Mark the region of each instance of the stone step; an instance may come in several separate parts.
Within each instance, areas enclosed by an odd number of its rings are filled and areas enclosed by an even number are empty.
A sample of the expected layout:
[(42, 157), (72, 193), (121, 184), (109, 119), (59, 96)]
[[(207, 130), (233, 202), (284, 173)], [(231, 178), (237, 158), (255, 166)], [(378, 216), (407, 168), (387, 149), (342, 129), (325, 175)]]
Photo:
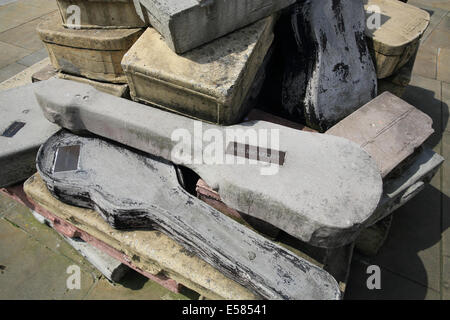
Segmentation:
[[(362, 225), (374, 212), (382, 193), (382, 181), (377, 165), (367, 153), (356, 144), (340, 137), (300, 131), (262, 121), (255, 121), (228, 127), (224, 127), (208, 124), (102, 93), (87, 85), (59, 79), (46, 80), (46, 87), (35, 92), (47, 119), (73, 131), (88, 131), (131, 147), (166, 159), (191, 169), (204, 179), (206, 183), (219, 193), (224, 202), (231, 207), (267, 222), (310, 244), (325, 247), (338, 247), (352, 242), (356, 237)], [(203, 134), (213, 136), (216, 142), (207, 144)]]
[(86, 29), (95, 28), (139, 28), (149, 26), (149, 20), (146, 12), (137, 0), (96, 0), (92, 1), (80, 0), (57, 0), (60, 14), (62, 18), (62, 24), (66, 27)]
[(124, 55), (145, 30), (141, 28), (127, 29), (79, 30), (64, 28), (61, 23), (61, 17), (56, 16), (52, 16), (39, 24), (37, 28), (38, 33), (48, 52), (53, 67), (59, 71), (78, 76), (82, 76), (94, 80), (116, 83), (126, 83), (126, 78), (121, 67), (120, 63)]
[(293, 254), (222, 214), (186, 192), (179, 184), (175, 168), (168, 162), (157, 161), (154, 157), (144, 156), (98, 138), (85, 138), (61, 131), (50, 138), (42, 147), (37, 157), (37, 169), (50, 191), (61, 200), (69, 204), (97, 210), (112, 227), (119, 229), (154, 228), (167, 235), (229, 277), (265, 299), (340, 299), (340, 290), (338, 284), (330, 274)]
[(254, 83), (259, 81), (257, 77), (259, 70), (263, 69), (263, 63), (274, 38), (273, 29), (276, 18), (268, 17), (249, 26), (182, 55), (172, 52), (155, 29), (148, 28), (145, 32), (126, 54), (122, 61), (122, 66), (128, 80), (132, 99), (136, 101), (150, 104), (201, 120), (224, 125), (230, 125), (240, 121), (252, 106), (248, 96), (255, 94)]
[(0, 187), (4, 187), (12, 185), (25, 180), (36, 172), (35, 161), (36, 155), (40, 145), (46, 141), (50, 136), (59, 130), (59, 127), (49, 122), (43, 115), (34, 95), (34, 91), (42, 87), (42, 84), (30, 84), (23, 86), (0, 92), (0, 108), (1, 112), (0, 123)]
[(260, 0), (256, 1), (242, 0), (139, 0), (142, 5), (147, 9), (150, 22), (153, 27), (161, 33), (170, 49), (179, 54), (186, 52), (259, 20), (272, 14), (294, 3), (296, 0)]
[[(427, 28), (430, 22), (430, 16), (428, 12), (414, 6), (399, 1), (385, 0), (369, 0), (365, 2), (366, 15), (368, 20), (368, 25), (366, 28), (366, 34), (371, 52), (376, 62), (377, 76), (380, 80), (394, 74), (414, 57), (420, 44), (420, 40)], [(372, 26), (377, 23), (377, 18), (376, 14), (379, 14), (379, 26)]]

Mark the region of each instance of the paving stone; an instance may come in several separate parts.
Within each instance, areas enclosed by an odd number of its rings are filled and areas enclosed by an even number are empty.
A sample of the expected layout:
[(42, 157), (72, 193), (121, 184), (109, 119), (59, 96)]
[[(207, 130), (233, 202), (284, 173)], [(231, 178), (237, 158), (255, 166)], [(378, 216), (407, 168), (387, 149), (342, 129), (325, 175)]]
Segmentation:
[(41, 83), (36, 83), (0, 92), (0, 105), (2, 109), (2, 116), (0, 120), (0, 166), (2, 170), (0, 174), (0, 187), (4, 187), (12, 185), (24, 180), (31, 176), (35, 171), (35, 159), (37, 151), (41, 144), (60, 128), (50, 123), (44, 118), (34, 95), (34, 90), (42, 87)]
[(47, 58), (22, 71), (16, 74), (7, 80), (0, 83), (0, 91), (2, 91), (14, 88), (28, 84), (32, 83), (32, 75), (39, 70), (41, 70), (44, 66), (49, 64), (50, 62), (49, 58)]
[(0, 259), (1, 263), (4, 267), (0, 274), (0, 288), (8, 288), (8, 290), (0, 290), (0, 297), (3, 299), (80, 299), (87, 295), (87, 294), (95, 282), (95, 280), (91, 274), (80, 269), (80, 289), (69, 290), (67, 286), (67, 280), (70, 275), (67, 272), (69, 266), (76, 265), (73, 261), (48, 249), (21, 230), (0, 218)]
[(6, 43), (20, 47), (32, 51), (36, 51), (44, 47), (44, 46), (37, 33), (36, 30), (37, 25), (42, 21), (41, 18), (38, 18), (14, 28), (8, 30), (4, 32), (0, 33), (0, 41)]
[(0, 56), (0, 68), (2, 68), (32, 53), (30, 50), (25, 49), (12, 45), (6, 43), (0, 42), (0, 52), (3, 52)]
[(443, 272), (442, 277), (443, 275), (442, 295), (442, 299), (447, 301), (450, 300), (450, 256), (443, 256)]
[(437, 2), (430, 3), (430, 1), (413, 0), (409, 0), (408, 3), (416, 6), (425, 10), (429, 13), (431, 17), (430, 24), (423, 37), (421, 41), (422, 43), (427, 40), (428, 37), (441, 22), (443, 18), (447, 15), (448, 10), (446, 10), (432, 5)]
[(274, 38), (273, 29), (276, 19), (272, 17), (268, 17), (249, 26), (182, 55), (177, 55), (166, 45), (158, 32), (149, 27), (127, 53), (122, 61), (122, 65), (130, 86), (130, 92), (133, 100), (154, 105), (198, 119), (223, 125), (231, 125), (239, 122), (252, 106), (246, 103), (248, 95), (252, 94), (252, 86)]
[(442, 125), (446, 132), (450, 132), (450, 122), (449, 118), (450, 108), (450, 83), (444, 82), (441, 83), (442, 87)]
[[(73, 131), (87, 130), (137, 149), (186, 166), (198, 174), (213, 189), (217, 188), (224, 203), (237, 210), (265, 221), (310, 244), (325, 247), (340, 247), (352, 242), (365, 221), (372, 215), (380, 199), (382, 191), (382, 182), (378, 167), (372, 158), (356, 144), (343, 138), (315, 133), (304, 132), (261, 121), (256, 121), (225, 128), (217, 125), (207, 124), (100, 92), (87, 85), (59, 79), (51, 79), (45, 82), (46, 89), (41, 88), (35, 93), (47, 119)], [(274, 148), (269, 159), (255, 151), (246, 156), (241, 152), (246, 141), (231, 137), (236, 130), (241, 129), (247, 133), (249, 126), (256, 132), (278, 132), (280, 145), (251, 141), (251, 145), (258, 150)], [(197, 137), (210, 128), (228, 140), (216, 144), (216, 152), (226, 157), (221, 159), (203, 150), (203, 145), (195, 144), (196, 156), (192, 157), (190, 137)], [(172, 138), (178, 131), (185, 139), (181, 140)], [(284, 151), (290, 161), (282, 161)], [(180, 152), (184, 145), (189, 148)], [(83, 120), (78, 116), (83, 113)], [(56, 94), (63, 91), (65, 95)], [(183, 128), (182, 133), (176, 129)], [(322, 171), (325, 166), (328, 172)]]
[(16, 63), (12, 63), (2, 68), (0, 68), (0, 82), (2, 82), (12, 77), (18, 73), (19, 73), (25, 69), (26, 69), (26, 66)]
[(58, 71), (62, 71), (73, 75), (82, 76), (95, 80), (117, 83), (126, 83), (126, 78), (121, 67), (120, 63), (124, 55), (143, 32), (143, 28), (133, 29), (94, 29), (82, 30), (68, 29), (63, 27), (60, 20), (61, 18), (56, 16), (52, 16), (39, 24), (37, 30), (47, 49), (52, 64)]
[(441, 82), (436, 80), (430, 79), (417, 75), (413, 75), (412, 81), (406, 89), (402, 98), (406, 101), (431, 117), (433, 121), (433, 128), (436, 132), (427, 140), (427, 144), (431, 146), (432, 148), (438, 144), (441, 138), (441, 133), (443, 130), (442, 122), (441, 87)]
[(47, 49), (43, 48), (17, 61), (18, 64), (21, 64), (26, 66), (29, 67), (44, 59), (48, 57)]
[(440, 251), (441, 229), (441, 192), (437, 189), (430, 185), (427, 185), (422, 192), (418, 194), (415, 198), (399, 209), (395, 213), (390, 233), (386, 242), (379, 252), (378, 256), (366, 259), (371, 263), (379, 265), (386, 269), (434, 290), (440, 292), (440, 274), (441, 266)]
[(57, 0), (60, 14), (63, 20), (64, 26), (69, 27), (74, 23), (71, 19), (71, 17), (75, 12), (68, 10), (71, 5), (78, 6), (80, 17), (79, 25), (76, 26), (83, 29), (86, 28), (139, 28), (149, 26), (149, 20), (147, 12), (139, 3), (139, 1), (131, 0), (89, 1), (79, 0)]
[(119, 283), (113, 284), (102, 278), (92, 291), (88, 295), (85, 299), (94, 300), (114, 300), (118, 299), (123, 300), (180, 300), (194, 299), (198, 298), (198, 295), (190, 293), (186, 293), (186, 295), (174, 293), (134, 271), (130, 271)]
[(200, 46), (270, 15), (294, 3), (296, 0), (258, 1), (226, 0), (200, 1), (194, 0), (163, 0), (159, 1), (147, 0), (140, 0), (141, 4), (148, 10), (150, 22), (153, 27), (161, 33), (170, 48), (177, 53), (180, 54)]
[(352, 264), (350, 275), (345, 297), (346, 300), (424, 300), (437, 300), (440, 298), (439, 291), (434, 290), (403, 277), (384, 268), (381, 268), (381, 290), (369, 290), (367, 287), (367, 281), (372, 273), (368, 274), (366, 269), (372, 264), (359, 261), (360, 260), (354, 258)]
[[(376, 62), (377, 75), (379, 80), (388, 77), (395, 73), (409, 61), (414, 55), (420, 43), (420, 39), (430, 23), (430, 17), (429, 13), (418, 8), (399, 1), (381, 0), (370, 0), (364, 3), (366, 10), (372, 6), (377, 6), (381, 11), (381, 26), (378, 28), (366, 28), (366, 34), (369, 39), (368, 44)], [(366, 16), (369, 17), (375, 13), (366, 11)]]
[(4, 216), (7, 212), (11, 208), (15, 207), (17, 204), (17, 202), (8, 197), (2, 193), (0, 193), (0, 216)]
[(433, 48), (426, 47), (423, 45), (421, 45), (416, 56), (416, 60), (414, 65), (413, 74), (419, 75), (431, 79), (436, 79), (437, 69), (437, 56), (438, 50)]

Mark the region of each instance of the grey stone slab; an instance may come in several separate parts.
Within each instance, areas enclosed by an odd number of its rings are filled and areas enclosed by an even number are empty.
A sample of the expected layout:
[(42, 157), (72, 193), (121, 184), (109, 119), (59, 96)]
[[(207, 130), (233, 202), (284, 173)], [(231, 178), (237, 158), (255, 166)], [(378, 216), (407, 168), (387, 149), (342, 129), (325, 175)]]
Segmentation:
[(37, 157), (38, 171), (52, 193), (61, 200), (70, 204), (95, 209), (100, 213), (109, 224), (118, 229), (155, 228), (173, 238), (188, 250), (197, 255), (230, 277), (264, 298), (273, 299), (337, 299), (341, 296), (338, 284), (332, 276), (320, 268), (293, 254), (222, 214), (186, 192), (179, 184), (175, 167), (167, 161), (159, 161), (155, 158), (136, 153), (98, 138), (85, 138), (71, 134), (63, 130), (51, 137), (41, 148)]
[[(304, 132), (262, 121), (252, 121), (239, 125), (224, 127), (208, 124), (102, 93), (87, 85), (59, 79), (51, 79), (44, 82), (45, 86), (36, 91), (37, 98), (47, 118), (63, 127), (73, 131), (88, 131), (188, 167), (198, 174), (209, 186), (218, 191), (224, 203), (237, 210), (270, 223), (292, 235), (314, 245), (326, 247), (338, 247), (352, 242), (360, 231), (363, 223), (371, 217), (380, 199), (382, 191), (382, 181), (377, 165), (369, 155), (356, 144), (343, 138), (315, 133)], [(205, 134), (212, 134), (218, 139), (216, 144), (199, 143)], [(273, 142), (256, 139), (257, 134), (264, 135)], [(243, 148), (247, 149), (255, 151), (246, 155)], [(197, 142), (193, 143), (193, 136)]]
[(25, 69), (26, 69), (26, 66), (17, 63), (13, 63), (8, 65), (7, 66), (0, 69), (0, 82), (6, 81), (7, 80)]
[(180, 54), (200, 46), (270, 15), (294, 3), (296, 0), (264, 0), (260, 1), (238, 0), (210, 0), (206, 1), (190, 0), (139, 0), (148, 12), (150, 23), (164, 38), (168, 46), (175, 52)]
[(274, 38), (273, 29), (276, 21), (275, 17), (271, 16), (189, 52), (181, 55), (176, 54), (167, 47), (160, 35), (155, 29), (149, 27), (124, 56), (121, 63), (123, 69), (126, 74), (133, 100), (150, 104), (201, 120), (223, 125), (230, 125), (239, 122), (253, 105), (247, 96), (253, 94), (255, 82), (258, 90), (258, 75), (264, 72), (264, 63), (270, 55), (270, 48)]
[[(304, 116), (308, 126), (323, 132), (377, 96), (377, 78), (374, 65), (366, 43), (365, 32), (365, 15), (362, 1), (355, 1), (307, 0), (296, 5), (296, 10), (290, 17), (293, 30), (289, 28), (288, 35), (284, 35), (285, 49), (284, 56), (290, 56), (285, 61), (282, 89), (282, 102), (283, 108), (288, 114)], [(294, 37), (288, 37), (293, 31)]]
[(48, 57), (47, 49), (43, 48), (39, 50), (17, 61), (17, 63), (24, 65), (28, 67), (29, 67), (42, 60)]
[(383, 178), (387, 175), (407, 158), (429, 138), (434, 131), (432, 128), (432, 119), (427, 115), (391, 93), (385, 92), (337, 124), (325, 133), (342, 137), (357, 143), (371, 155), (377, 163)]
[(58, 127), (48, 121), (43, 115), (34, 95), (34, 91), (43, 86), (36, 84), (30, 84), (28, 85), (0, 92), (0, 108), (1, 112), (0, 123), (0, 166), (2, 169), (0, 173), (0, 188), (17, 183), (26, 179), (36, 172), (35, 165), (35, 158), (39, 147), (43, 143), (54, 133), (58, 130)]

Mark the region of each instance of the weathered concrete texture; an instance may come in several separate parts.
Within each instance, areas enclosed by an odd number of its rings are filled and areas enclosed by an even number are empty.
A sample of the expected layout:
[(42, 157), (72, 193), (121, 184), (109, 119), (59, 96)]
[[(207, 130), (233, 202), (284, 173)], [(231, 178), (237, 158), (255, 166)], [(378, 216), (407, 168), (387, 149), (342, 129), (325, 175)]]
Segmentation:
[(51, 123), (46, 120), (42, 113), (33, 92), (42, 86), (38, 84), (30, 84), (28, 85), (0, 92), (0, 108), (1, 112), (0, 123), (0, 188), (17, 183), (26, 179), (36, 172), (35, 165), (35, 159), (38, 149), (51, 135), (59, 130), (58, 126)]
[(40, 70), (45, 66), (49, 64), (50, 62), (49, 58), (46, 58), (12, 77), (0, 83), (0, 91), (2, 91), (10, 89), (28, 84), (32, 83), (32, 75), (36, 72)]
[[(340, 295), (338, 284), (330, 274), (302, 259), (229, 218), (210, 207), (186, 192), (179, 184), (175, 168), (171, 163), (136, 153), (98, 138), (84, 138), (71, 134), (66, 131), (61, 131), (50, 138), (41, 148), (36, 160), (38, 171), (52, 193), (61, 200), (69, 204), (95, 209), (104, 217), (107, 222), (117, 229), (154, 228), (164, 233), (232, 279), (246, 287), (256, 294), (268, 299), (338, 299)], [(78, 155), (71, 154), (72, 159), (67, 159), (64, 150), (77, 146), (80, 150)], [(74, 160), (75, 166), (60, 168), (61, 161), (65, 166)]]
[(126, 78), (121, 67), (120, 63), (124, 55), (139, 37), (142, 33), (144, 29), (140, 28), (136, 29), (86, 30), (65, 29), (61, 24), (59, 17), (52, 17), (39, 24), (37, 30), (48, 51), (52, 65), (59, 71), (96, 80), (117, 83), (126, 83)]
[(264, 0), (260, 1), (238, 0), (213, 0), (209, 1), (187, 0), (139, 0), (148, 11), (150, 23), (164, 38), (168, 46), (175, 52), (180, 54), (200, 46), (270, 15), (294, 3), (296, 0)]
[(105, 82), (97, 81), (82, 77), (72, 75), (57, 71), (52, 65), (48, 65), (43, 68), (37, 72), (32, 75), (32, 82), (44, 81), (49, 79), (53, 77), (57, 77), (59, 78), (88, 84), (100, 91), (114, 95), (114, 96), (128, 98), (129, 96), (129, 89), (128, 84), (117, 84)]
[(218, 124), (228, 125), (236, 123), (247, 113), (251, 105), (247, 104), (247, 96), (253, 93), (251, 89), (256, 76), (273, 41), (273, 27), (276, 19), (272, 15), (247, 27), (180, 56), (172, 52), (155, 29), (149, 28), (145, 32), (127, 53), (122, 61), (122, 66), (127, 76), (130, 87), (131, 97), (136, 101), (148, 103), (195, 118)]
[(364, 32), (365, 20), (363, 5), (361, 1), (325, 0), (302, 0), (296, 5), (295, 10), (290, 17), (295, 37), (291, 38), (285, 35), (285, 55), (292, 57), (285, 60), (282, 94), (282, 100), (283, 108), (290, 114), (300, 114), (305, 116), (307, 125), (323, 132), (375, 97), (377, 92), (376, 72), (366, 44)]
[(64, 27), (73, 27), (77, 22), (74, 18), (74, 14), (79, 13), (70, 6), (78, 6), (79, 10), (80, 20), (76, 26), (82, 29), (88, 28), (139, 28), (149, 26), (148, 16), (138, 0), (57, 0), (57, 2)]
[(328, 134), (346, 138), (358, 144), (370, 154), (376, 161), (383, 178), (387, 176), (391, 171), (406, 159), (429, 138), (434, 131), (432, 127), (433, 120), (427, 115), (391, 93), (385, 92), (343, 120), (326, 132)]
[[(384, 0), (366, 0), (365, 5), (366, 13), (370, 26), (376, 21), (374, 17), (375, 6), (381, 10), (381, 24), (380, 28), (372, 28), (366, 27), (366, 34), (371, 52), (376, 62), (377, 76), (380, 79), (388, 77), (395, 73), (411, 59), (416, 53), (420, 43), (420, 39), (428, 27), (430, 20), (430, 16), (428, 12), (419, 8), (398, 1)], [(372, 7), (372, 10), (368, 9)]]
[[(362, 225), (373, 213), (380, 199), (382, 191), (382, 182), (378, 167), (369, 154), (354, 143), (343, 138), (314, 133), (304, 132), (261, 121), (254, 121), (225, 128), (200, 122), (100, 92), (86, 85), (59, 79), (51, 79), (35, 94), (48, 120), (73, 131), (88, 131), (188, 167), (201, 176), (209, 186), (218, 191), (225, 203), (232, 208), (265, 221), (308, 243), (325, 247), (338, 247), (352, 242), (359, 232)], [(260, 150), (271, 148), (271, 153), (250, 156), (241, 155), (242, 147), (231, 148), (239, 143), (246, 143), (245, 136), (253, 131), (267, 133), (267, 141), (250, 141), (252, 148)], [(216, 136), (215, 152), (204, 152), (208, 142), (198, 143), (206, 130)], [(192, 137), (198, 140), (195, 144), (191, 141)], [(225, 142), (217, 139), (227, 137)], [(182, 135), (172, 139), (177, 133)]]

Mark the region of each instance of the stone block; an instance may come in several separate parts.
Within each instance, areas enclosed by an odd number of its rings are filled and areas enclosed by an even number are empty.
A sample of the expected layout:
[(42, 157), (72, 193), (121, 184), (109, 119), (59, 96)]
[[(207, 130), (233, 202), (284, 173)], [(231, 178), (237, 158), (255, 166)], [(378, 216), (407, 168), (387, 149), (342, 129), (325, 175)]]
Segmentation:
[[(138, 0), (57, 0), (60, 14), (62, 18), (62, 22), (65, 27), (73, 27), (74, 25), (82, 29), (97, 28), (139, 28), (148, 26), (149, 22), (147, 14), (140, 4)], [(79, 14), (80, 21), (74, 19), (76, 14)], [(72, 7), (76, 5), (79, 9)]]
[[(370, 50), (376, 64), (377, 74), (377, 78), (382, 79), (388, 77), (395, 73), (409, 61), (416, 53), (420, 44), (420, 39), (425, 32), (430, 22), (430, 16), (428, 12), (414, 6), (399, 1), (383, 0), (369, 0), (365, 2), (366, 13), (368, 20), (368, 26), (366, 26), (366, 33)], [(378, 9), (375, 8), (379, 8), (380, 17), (379, 21), (381, 24), (379, 28), (371, 27), (371, 23), (376, 22), (374, 14)]]
[(254, 82), (273, 40), (273, 28), (275, 21), (275, 17), (268, 17), (249, 26), (182, 55), (178, 55), (169, 48), (155, 29), (148, 28), (145, 32), (127, 53), (121, 63), (129, 83), (131, 96), (135, 101), (147, 103), (198, 119), (218, 124), (229, 125), (237, 122), (249, 111), (248, 96), (254, 93), (252, 89)]
[(100, 30), (96, 29), (88, 30), (77, 30), (64, 28), (57, 17), (52, 17), (39, 24), (37, 30), (48, 51), (52, 65), (59, 71), (78, 76), (82, 76), (94, 80), (116, 83), (126, 83), (126, 78), (121, 67), (120, 63), (124, 55), (139, 37), (142, 33), (144, 29), (140, 28), (136, 29), (122, 29)]
[(432, 119), (427, 115), (401, 99), (388, 92), (385, 92), (337, 124), (326, 132), (328, 134), (346, 138), (358, 144), (370, 154), (376, 161), (383, 178), (410, 156), (433, 134)]
[[(208, 124), (100, 92), (87, 85), (59, 79), (46, 80), (46, 88), (35, 92), (47, 119), (73, 131), (87, 131), (187, 167), (197, 173), (209, 186), (218, 191), (224, 203), (237, 210), (265, 221), (310, 244), (325, 247), (339, 247), (353, 242), (363, 224), (373, 213), (382, 195), (382, 180), (376, 163), (360, 146), (346, 139), (334, 136), (300, 131), (262, 121), (255, 121), (227, 127)], [(214, 144), (207, 144), (207, 138), (201, 143), (209, 134), (213, 134), (216, 139)], [(259, 139), (242, 139), (242, 136), (266, 135)]]
[(255, 1), (243, 0), (139, 0), (143, 6), (147, 9), (149, 18), (151, 24), (164, 38), (169, 48), (179, 54), (186, 52), (250, 24), (271, 15), (280, 10), (294, 3), (296, 0), (261, 0)]
[(5, 187), (17, 183), (26, 179), (36, 172), (35, 163), (36, 154), (41, 144), (45, 142), (51, 135), (59, 130), (59, 127), (51, 123), (43, 116), (39, 106), (34, 95), (34, 90), (39, 90), (41, 84), (30, 84), (0, 92), (0, 108), (2, 112), (0, 119), (0, 187)]
[(51, 192), (60, 200), (69, 204), (97, 210), (110, 225), (117, 229), (129, 230), (142, 228), (146, 229), (153, 228), (162, 232), (178, 242), (184, 248), (207, 262), (227, 276), (263, 298), (296, 300), (303, 299), (340, 299), (340, 290), (335, 279), (322, 269), (295, 255), (222, 214), (188, 193), (180, 186), (175, 168), (172, 164), (166, 161), (159, 161), (151, 156), (146, 156), (98, 138), (76, 136), (66, 131), (60, 131), (49, 139), (40, 150), (36, 160), (39, 173)]

